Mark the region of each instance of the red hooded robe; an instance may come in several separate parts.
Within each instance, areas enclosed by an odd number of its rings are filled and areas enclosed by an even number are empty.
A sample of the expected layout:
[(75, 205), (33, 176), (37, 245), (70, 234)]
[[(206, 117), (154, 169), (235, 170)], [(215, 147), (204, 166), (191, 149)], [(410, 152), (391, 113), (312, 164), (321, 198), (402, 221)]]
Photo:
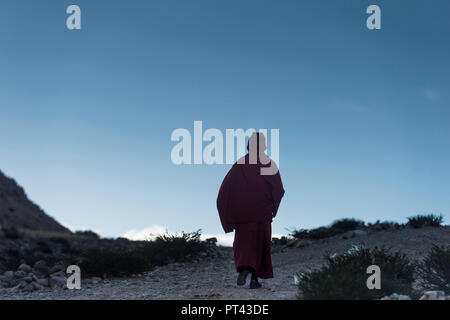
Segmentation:
[(258, 278), (273, 278), (273, 274), (271, 258), (271, 223), (278, 210), (284, 191), (280, 175), (277, 167), (275, 175), (261, 175), (261, 168), (271, 166), (259, 163), (250, 165), (248, 153), (245, 157), (245, 162), (239, 161), (233, 165), (222, 183), (217, 200), (217, 206), (224, 231), (228, 233), (235, 230), (235, 235), (233, 247), (236, 269), (244, 266), (253, 268)]

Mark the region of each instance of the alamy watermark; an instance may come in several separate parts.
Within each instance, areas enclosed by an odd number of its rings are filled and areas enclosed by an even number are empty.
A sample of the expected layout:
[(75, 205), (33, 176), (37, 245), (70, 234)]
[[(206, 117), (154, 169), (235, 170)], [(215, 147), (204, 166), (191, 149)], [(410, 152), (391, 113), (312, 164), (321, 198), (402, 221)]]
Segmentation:
[[(260, 129), (257, 131), (253, 128), (245, 130), (243, 129), (225, 129), (225, 136), (220, 129), (212, 128), (208, 129), (203, 132), (203, 121), (194, 121), (193, 130), (193, 135), (188, 129), (182, 128), (175, 129), (171, 135), (171, 141), (178, 143), (172, 148), (171, 155), (171, 161), (176, 165), (189, 165), (193, 164), (198, 165), (204, 164), (209, 165), (234, 164), (236, 161), (243, 165), (247, 147), (250, 155), (249, 160), (250, 164), (260, 163), (265, 166), (261, 170), (261, 175), (272, 175), (278, 173), (279, 157), (279, 137), (280, 133), (279, 129)], [(270, 147), (270, 158), (266, 155), (266, 151), (268, 144)], [(250, 139), (255, 133), (259, 133), (256, 139)], [(203, 145), (205, 141), (207, 143), (205, 147)]]
[[(66, 20), (66, 26), (68, 30), (81, 30), (81, 10), (80, 6), (72, 4), (73, 5), (68, 6), (65, 13), (69, 15)], [(381, 8), (377, 5), (371, 5), (367, 7), (366, 12), (369, 16), (366, 21), (366, 25), (369, 30), (381, 30)]]

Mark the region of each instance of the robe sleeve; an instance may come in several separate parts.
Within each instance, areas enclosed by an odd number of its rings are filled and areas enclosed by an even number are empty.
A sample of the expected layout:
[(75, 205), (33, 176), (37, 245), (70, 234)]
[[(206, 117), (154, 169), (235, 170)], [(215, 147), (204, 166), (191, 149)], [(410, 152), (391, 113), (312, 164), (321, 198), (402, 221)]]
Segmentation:
[(272, 209), (273, 217), (275, 217), (278, 211), (279, 206), (281, 202), (282, 197), (283, 197), (285, 193), (280, 174), (278, 169), (276, 175), (269, 175), (265, 176), (266, 180), (267, 181), (268, 181), (271, 187), (271, 192), (273, 204)]
[(229, 188), (229, 181), (230, 171), (224, 179), (219, 190), (219, 192), (216, 203), (220, 218), (221, 223), (224, 231), (226, 233), (232, 232), (234, 229), (229, 221), (229, 206), (228, 204), (230, 195)]

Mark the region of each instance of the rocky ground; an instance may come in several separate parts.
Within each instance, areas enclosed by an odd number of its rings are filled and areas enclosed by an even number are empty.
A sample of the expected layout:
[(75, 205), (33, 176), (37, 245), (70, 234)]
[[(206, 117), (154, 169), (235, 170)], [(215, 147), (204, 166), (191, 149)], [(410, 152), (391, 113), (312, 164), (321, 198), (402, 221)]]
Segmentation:
[[(408, 229), (340, 235), (328, 239), (309, 242), (302, 241), (292, 242), (287, 245), (275, 245), (273, 251), (273, 262), (275, 278), (262, 281), (263, 285), (262, 289), (250, 290), (247, 286), (241, 287), (236, 286), (236, 275), (231, 248), (219, 248), (221, 254), (213, 258), (207, 258), (185, 263), (175, 263), (157, 268), (150, 272), (130, 278), (110, 279), (93, 278), (82, 280), (81, 290), (69, 290), (57, 285), (27, 292), (18, 288), (0, 289), (0, 299), (296, 299), (297, 289), (294, 283), (294, 273), (321, 267), (325, 254), (344, 253), (356, 244), (364, 244), (370, 248), (386, 245), (396, 251), (402, 251), (414, 260), (420, 260), (429, 250), (433, 244), (450, 245), (450, 227), (436, 228)], [(427, 293), (431, 297), (443, 297), (437, 293)], [(397, 295), (385, 299), (398, 299)]]

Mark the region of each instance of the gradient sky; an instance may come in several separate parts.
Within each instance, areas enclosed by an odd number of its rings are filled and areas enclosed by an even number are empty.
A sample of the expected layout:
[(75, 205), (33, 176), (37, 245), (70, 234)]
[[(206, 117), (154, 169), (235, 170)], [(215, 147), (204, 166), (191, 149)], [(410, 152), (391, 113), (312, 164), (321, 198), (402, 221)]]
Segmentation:
[[(0, 8), (0, 169), (24, 186), (30, 198), (59, 221), (73, 229), (93, 229), (105, 236), (120, 236), (129, 231), (162, 226), (172, 231), (193, 231), (199, 229), (211, 234), (223, 234), (215, 205), (218, 189), (230, 165), (175, 166), (170, 159), (172, 130), (179, 128), (193, 129), (193, 120), (202, 120), (205, 128), (276, 128), (280, 129), (280, 171), (287, 191), (273, 226), (274, 233), (286, 233), (286, 228), (309, 228), (327, 224), (338, 218), (355, 217), (366, 221), (385, 220), (405, 221), (408, 216), (424, 213), (440, 213), (448, 217), (450, 210), (450, 27), (448, 0), (419, 1), (403, 0), (390, 1), (334, 0), (330, 1), (200, 0), (182, 1), (1, 0)], [(382, 31), (369, 31), (366, 27), (366, 7), (376, 3), (382, 8)], [(66, 7), (71, 4), (80, 5), (82, 12), (82, 31), (66, 30)]]

